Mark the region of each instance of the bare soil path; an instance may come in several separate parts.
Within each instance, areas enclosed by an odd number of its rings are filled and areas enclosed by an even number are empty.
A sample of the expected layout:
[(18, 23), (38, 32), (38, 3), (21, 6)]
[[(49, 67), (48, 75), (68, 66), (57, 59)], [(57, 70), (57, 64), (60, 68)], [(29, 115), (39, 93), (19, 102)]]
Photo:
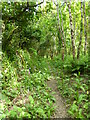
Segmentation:
[[(56, 92), (52, 95), (55, 97), (56, 101), (54, 104), (55, 107), (56, 105), (56, 109), (55, 112), (53, 116), (50, 117), (53, 118), (68, 118), (67, 110), (66, 109), (65, 102), (62, 98), (59, 91), (57, 85), (58, 87), (57, 83), (57, 79), (56, 81), (54, 77), (52, 78), (51, 79), (47, 81), (47, 86), (51, 88), (51, 92)], [(53, 76), (52, 70), (51, 72), (52, 76)], [(49, 65), (49, 67), (50, 67), (50, 66)], [(50, 69), (51, 71), (51, 68)]]
[(47, 82), (48, 88), (49, 86), (52, 90), (52, 92), (56, 92), (54, 94), (54, 96), (56, 100), (57, 101), (53, 104), (57, 107), (56, 108), (55, 112), (53, 116), (50, 117), (53, 118), (68, 118), (68, 116), (64, 102), (61, 96), (60, 95), (60, 94), (57, 87), (57, 81), (53, 79), (52, 79), (48, 81)]

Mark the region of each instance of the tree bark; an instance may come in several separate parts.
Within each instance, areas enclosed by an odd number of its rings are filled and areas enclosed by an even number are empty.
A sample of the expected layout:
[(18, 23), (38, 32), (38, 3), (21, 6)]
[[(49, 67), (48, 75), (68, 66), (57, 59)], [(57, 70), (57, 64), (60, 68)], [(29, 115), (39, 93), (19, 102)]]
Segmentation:
[(90, 30), (90, 0), (88, 3), (88, 34), (87, 38), (88, 46), (87, 45), (88, 49), (88, 63), (89, 67), (88, 67), (90, 70), (90, 34), (89, 36)]
[(83, 4), (84, 8), (84, 29), (85, 41), (84, 51), (84, 55), (86, 55), (86, 51), (87, 41), (87, 34), (86, 30), (87, 26), (86, 16), (85, 9), (85, 0), (84, 0)]
[(82, 0), (81, 1), (81, 22), (80, 35), (80, 39), (78, 47), (77, 55), (77, 59), (79, 59), (80, 54), (80, 50), (82, 41), (82, 37), (83, 27), (83, 10), (82, 6), (83, 8), (83, 4)]
[(62, 44), (62, 60), (64, 60), (64, 42), (61, 30), (60, 24), (59, 13), (59, 9), (58, 11), (59, 7), (57, 2), (57, 15), (58, 23), (59, 33), (61, 38)]
[[(76, 21), (77, 15), (75, 14), (75, 10), (74, 12), (74, 30), (75, 42), (76, 40)], [(75, 8), (75, 2), (74, 4), (74, 10)]]
[(63, 21), (61, 9), (60, 8), (61, 20), (62, 32), (63, 36), (65, 49), (65, 53), (67, 54), (66, 43), (64, 31), (63, 26)]
[(73, 58), (74, 60), (75, 58), (75, 46), (74, 33), (73, 25), (72, 20), (71, 7), (71, 3), (70, 2), (68, 3), (66, 2), (67, 5), (69, 10), (69, 15), (70, 23), (71, 35), (72, 46)]

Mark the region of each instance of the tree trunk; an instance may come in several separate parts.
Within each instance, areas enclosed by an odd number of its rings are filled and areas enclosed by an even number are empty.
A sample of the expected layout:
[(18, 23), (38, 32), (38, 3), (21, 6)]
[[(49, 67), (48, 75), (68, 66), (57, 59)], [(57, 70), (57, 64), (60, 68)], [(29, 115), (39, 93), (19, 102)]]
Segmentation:
[(65, 53), (67, 54), (66, 43), (64, 32), (63, 25), (63, 21), (61, 9), (60, 8), (61, 20), (62, 32), (63, 36), (65, 49)]
[(86, 16), (85, 9), (85, 0), (84, 0), (83, 4), (84, 2), (83, 7), (84, 5), (84, 29), (85, 41), (84, 51), (84, 55), (86, 55), (86, 51), (87, 41), (87, 34), (86, 30), (87, 26)]
[[(76, 21), (77, 15), (75, 14), (75, 10), (74, 13), (74, 37), (76, 42)], [(75, 8), (75, 2), (74, 4), (74, 10)]]
[(83, 4), (82, 0), (81, 1), (81, 22), (80, 35), (80, 39), (78, 47), (77, 55), (77, 59), (79, 59), (80, 53), (80, 49), (82, 41), (82, 37), (83, 27), (83, 11), (82, 6), (83, 8)]
[(58, 2), (57, 4), (57, 17), (58, 21), (59, 33), (61, 38), (62, 44), (62, 60), (64, 60), (64, 42), (63, 37), (61, 31), (60, 25), (59, 12), (58, 7), (59, 9)]
[(69, 11), (69, 15), (70, 23), (71, 35), (72, 46), (73, 58), (74, 60), (75, 58), (75, 46), (74, 33), (73, 25), (72, 20), (71, 7), (71, 3), (69, 2), (68, 4), (66, 1)]
[(88, 44), (88, 66), (89, 64), (88, 69), (90, 69), (90, 34), (89, 36), (90, 30), (90, 0), (88, 3), (88, 34), (87, 38)]

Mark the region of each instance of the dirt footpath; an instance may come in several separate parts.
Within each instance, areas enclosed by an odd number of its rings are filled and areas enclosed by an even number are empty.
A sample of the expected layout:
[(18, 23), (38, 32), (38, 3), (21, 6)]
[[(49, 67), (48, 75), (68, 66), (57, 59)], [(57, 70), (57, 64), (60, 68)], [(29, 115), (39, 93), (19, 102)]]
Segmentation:
[(53, 90), (50, 92), (54, 92), (56, 93), (52, 96), (54, 96), (56, 100), (56, 102), (54, 103), (56, 107), (56, 110), (53, 116), (50, 117), (53, 118), (68, 118), (67, 111), (66, 113), (66, 109), (63, 99), (62, 101), (62, 97), (61, 97), (57, 87), (57, 81), (53, 79), (52, 79), (48, 81), (47, 82), (48, 87), (49, 87)]

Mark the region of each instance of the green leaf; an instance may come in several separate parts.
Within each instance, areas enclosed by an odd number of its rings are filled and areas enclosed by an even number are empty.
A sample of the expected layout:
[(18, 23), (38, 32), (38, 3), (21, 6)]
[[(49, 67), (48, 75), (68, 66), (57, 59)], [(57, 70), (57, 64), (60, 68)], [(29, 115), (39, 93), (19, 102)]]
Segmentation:
[(32, 96), (29, 96), (30, 103), (33, 104), (34, 104), (34, 100)]
[(50, 119), (50, 110), (48, 110), (48, 116)]
[(56, 99), (53, 97), (50, 99), (54, 102), (56, 102)]
[(85, 103), (83, 107), (83, 108), (88, 109), (88, 107), (89, 103)]
[(38, 115), (45, 115), (44, 110), (42, 108), (38, 108), (36, 111), (38, 113), (40, 114)]
[(85, 88), (82, 86), (79, 87), (84, 91), (82, 92), (85, 92)]
[(68, 110), (68, 112), (70, 115), (74, 115), (74, 112), (70, 110)]
[(78, 103), (82, 102), (82, 101), (87, 99), (85, 97), (87, 96), (82, 94), (80, 95), (79, 95), (78, 99)]
[(73, 104), (70, 109), (70, 110), (74, 112), (78, 111), (78, 107), (74, 102)]

